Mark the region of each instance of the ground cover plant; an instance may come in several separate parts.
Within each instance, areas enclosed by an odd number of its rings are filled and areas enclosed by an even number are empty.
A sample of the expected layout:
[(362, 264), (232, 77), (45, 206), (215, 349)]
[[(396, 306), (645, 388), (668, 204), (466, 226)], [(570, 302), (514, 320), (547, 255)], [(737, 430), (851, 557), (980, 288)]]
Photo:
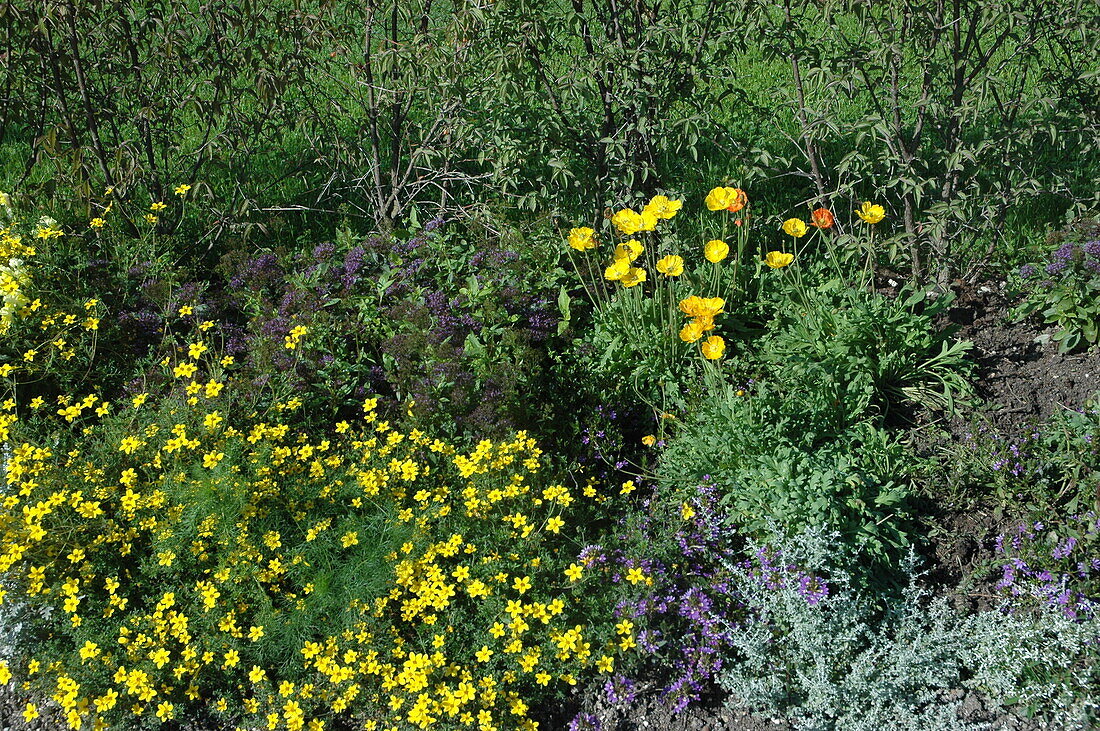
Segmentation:
[[(1100, 354), (1097, 349), (1096, 33), (1093, 3), (843, 2), (801, 6), (768, 0), (727, 8), (711, 2), (282, 2), (223, 6), (143, 0), (96, 3), (32, 0), (0, 8), (0, 389), (0, 715), (7, 726), (83, 729), (560, 729), (712, 727), (736, 712), (808, 729), (1090, 728), (1100, 721)], [(999, 365), (985, 330), (1029, 332), (1025, 357), (1049, 366), (1041, 385)], [(1076, 386), (1034, 419), (1000, 396), (1009, 389), (1044, 395), (1061, 380)], [(1002, 304), (980, 318), (967, 309), (985, 292)]]

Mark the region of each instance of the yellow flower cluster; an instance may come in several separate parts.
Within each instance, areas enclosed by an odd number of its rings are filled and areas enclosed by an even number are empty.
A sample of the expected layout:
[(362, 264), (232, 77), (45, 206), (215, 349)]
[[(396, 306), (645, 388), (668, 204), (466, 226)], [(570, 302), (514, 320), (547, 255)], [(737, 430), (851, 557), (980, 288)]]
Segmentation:
[(13, 225), (0, 230), (0, 294), (4, 302), (0, 306), (0, 334), (6, 333), (14, 322), (16, 316), (27, 304), (29, 300), (26, 291), (30, 284), (30, 277), (24, 258), (35, 256), (35, 248), (23, 244), (22, 237), (15, 231)]
[[(239, 422), (233, 380), (197, 375), (218, 362), (207, 343), (197, 339), (186, 347), (188, 394), (183, 403), (141, 393), (117, 410), (96, 394), (57, 397), (56, 428), (73, 436), (58, 450), (19, 439), (21, 414), (12, 400), (0, 408), (0, 438), (9, 452), (0, 522), (0, 578), (27, 602), (51, 609), (52, 640), (19, 661), (23, 680), (52, 695), (71, 729), (126, 727), (147, 714), (165, 722), (200, 704), (210, 704), (227, 721), (251, 728), (321, 731), (334, 717), (348, 716), (365, 729), (430, 728), (535, 729), (528, 702), (533, 689), (578, 683), (582, 675), (609, 671), (618, 656), (634, 648), (632, 631), (585, 614), (579, 602), (584, 569), (570, 561), (569, 514), (580, 502), (607, 500), (591, 482), (581, 490), (543, 479), (542, 451), (524, 432), (505, 442), (483, 441), (467, 452), (416, 430), (399, 433), (378, 416), (376, 399), (366, 400), (359, 428), (342, 421), (324, 438), (298, 433), (258, 412)], [(273, 660), (289, 638), (299, 638), (297, 661)], [(373, 572), (374, 579), (354, 583), (358, 574)]]
[(690, 343), (698, 341), (704, 333), (713, 330), (715, 326), (714, 318), (723, 311), (725, 301), (720, 297), (702, 298), (696, 295), (692, 295), (679, 302), (679, 310), (693, 319), (680, 330), (680, 339)]

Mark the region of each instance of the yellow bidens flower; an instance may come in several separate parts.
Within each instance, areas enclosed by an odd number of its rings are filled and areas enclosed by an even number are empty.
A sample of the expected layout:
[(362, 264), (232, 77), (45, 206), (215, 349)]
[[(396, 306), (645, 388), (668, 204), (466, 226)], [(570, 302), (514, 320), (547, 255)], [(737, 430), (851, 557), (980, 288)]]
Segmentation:
[(158, 216), (151, 214), (153, 213), (149, 213), (144, 215), (144, 220), (151, 225), (157, 224), (158, 220)]
[(654, 446), (656, 443), (656, 437), (653, 435), (647, 435), (642, 437), (641, 441), (643, 445), (650, 447)]
[(883, 220), (885, 213), (883, 206), (864, 201), (857, 211), (857, 215), (864, 221), (869, 224), (875, 224)]
[(304, 326), (299, 325), (293, 328), (285, 338), (285, 342), (284, 344), (287, 349), (296, 349), (302, 338), (309, 330)]
[(186, 184), (181, 184), (174, 189), (174, 194), (181, 197), (185, 195), (191, 188), (191, 186)]
[(716, 335), (712, 335), (702, 344), (701, 348), (703, 356), (709, 360), (717, 360), (723, 356), (725, 349), (725, 343), (724, 339)]
[(682, 275), (684, 271), (684, 263), (683, 258), (677, 255), (668, 255), (659, 260), (656, 264), (656, 267), (659, 272), (669, 277), (676, 277)]
[(794, 258), (793, 254), (776, 251), (770, 251), (765, 257), (764, 261), (770, 268), (777, 269), (787, 266), (792, 262)]
[(728, 256), (730, 249), (727, 243), (721, 240), (712, 240), (707, 242), (704, 248), (704, 255), (707, 260), (713, 263), (717, 263), (723, 260)]
[(796, 218), (786, 219), (782, 226), (782, 230), (787, 234), (793, 237), (798, 238), (804, 236), (808, 230), (806, 224), (800, 219)]
[(741, 210), (747, 203), (747, 196), (744, 191), (738, 188), (726, 187), (716, 187), (710, 191), (706, 197), (705, 202), (708, 209), (712, 211), (726, 210), (730, 212), (736, 212)]
[(94, 229), (99, 229), (103, 227), (106, 223), (104, 219), (99, 217), (96, 217), (90, 220), (89, 226)]
[(572, 228), (568, 236), (568, 243), (571, 248), (581, 251), (592, 249), (597, 246), (597, 242), (595, 238), (595, 232), (592, 228), (586, 227)]
[(158, 201), (151, 204), (150, 210), (155, 212), (163, 210), (167, 208), (167, 205), (162, 201)]

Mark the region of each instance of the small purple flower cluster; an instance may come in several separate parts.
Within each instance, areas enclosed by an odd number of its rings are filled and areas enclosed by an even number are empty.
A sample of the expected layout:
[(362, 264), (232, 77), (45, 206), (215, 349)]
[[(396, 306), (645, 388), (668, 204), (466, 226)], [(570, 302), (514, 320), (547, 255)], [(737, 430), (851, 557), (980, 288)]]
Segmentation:
[[(1100, 239), (1091, 239), (1081, 244), (1074, 241), (1064, 241), (1050, 254), (1044, 270), (1049, 277), (1057, 277), (1067, 272), (1079, 271), (1087, 276), (1089, 272), (1095, 274), (1100, 273)], [(1020, 278), (1031, 279), (1038, 274), (1038, 268), (1031, 264), (1025, 264), (1019, 271)], [(1048, 279), (1041, 282), (1040, 286), (1047, 288), (1054, 286), (1055, 281)]]
[[(579, 558), (588, 566), (606, 572), (612, 584), (623, 586), (628, 595), (616, 604), (615, 620), (627, 619), (639, 627), (637, 645), (663, 675), (662, 697), (677, 713), (699, 699), (721, 669), (732, 647), (731, 627), (753, 622), (761, 609), (746, 602), (741, 576), (773, 592), (792, 585), (811, 607), (821, 603), (830, 592), (826, 581), (784, 561), (777, 550), (759, 549), (745, 557), (736, 546), (743, 545), (739, 535), (725, 524), (716, 487), (706, 478), (689, 499), (676, 505), (654, 493), (643, 501), (632, 519), (622, 518), (617, 541), (624, 548), (610, 549), (601, 545), (586, 546)], [(617, 678), (604, 688), (607, 701), (633, 702), (637, 692), (636, 685)], [(648, 580), (636, 586), (627, 583), (630, 570), (639, 568)]]
[(1071, 516), (1061, 530), (1053, 530), (1043, 523), (1021, 524), (1013, 531), (998, 536), (994, 547), (997, 555), (1004, 557), (1000, 567), (1001, 576), (995, 585), (997, 589), (1018, 601), (1027, 598), (1063, 612), (1069, 618), (1082, 620), (1100, 617), (1100, 560), (1095, 547), (1100, 540), (1100, 519), (1094, 511), (1083, 515)]
[(984, 427), (979, 427), (977, 434), (985, 439), (977, 439), (974, 431), (966, 434), (965, 439), (971, 452), (983, 452), (981, 456), (992, 471), (1016, 478), (1035, 472), (1035, 468), (1028, 464), (1032, 458), (1030, 447), (1041, 438), (1040, 432), (1033, 432), (1018, 439), (1010, 439), (998, 433), (989, 431)]

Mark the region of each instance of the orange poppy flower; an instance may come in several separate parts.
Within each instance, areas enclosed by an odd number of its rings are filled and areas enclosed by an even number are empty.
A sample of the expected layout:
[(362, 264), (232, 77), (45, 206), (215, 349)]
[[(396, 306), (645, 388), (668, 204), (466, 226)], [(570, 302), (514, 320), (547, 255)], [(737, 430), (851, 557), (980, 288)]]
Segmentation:
[(811, 215), (811, 225), (821, 229), (828, 229), (834, 226), (834, 215), (827, 209), (822, 207), (813, 211)]
[(733, 199), (727, 209), (730, 212), (737, 212), (743, 209), (747, 202), (747, 194), (742, 190), (738, 188), (732, 189), (733, 195)]

